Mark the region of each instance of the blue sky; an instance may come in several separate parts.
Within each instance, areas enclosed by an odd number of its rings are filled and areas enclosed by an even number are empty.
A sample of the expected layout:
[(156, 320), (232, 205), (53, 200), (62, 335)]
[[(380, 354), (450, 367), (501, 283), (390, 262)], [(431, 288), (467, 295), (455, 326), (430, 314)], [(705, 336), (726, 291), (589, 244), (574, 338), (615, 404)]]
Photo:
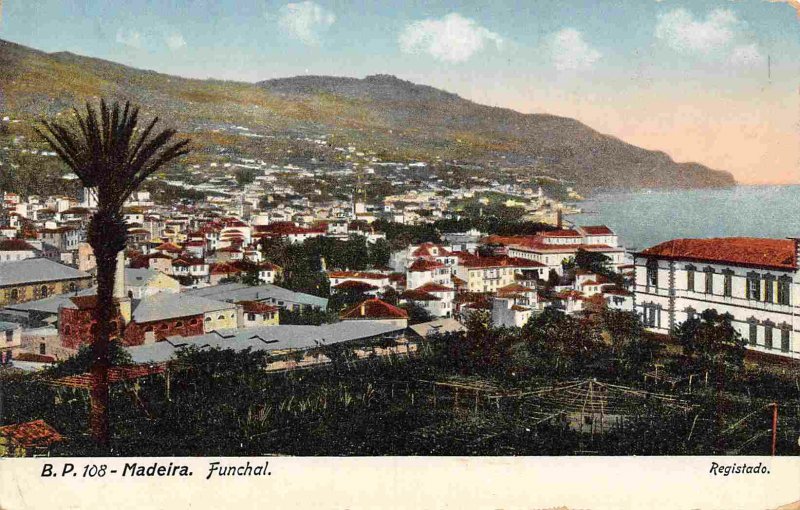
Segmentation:
[[(479, 102), (531, 112), (547, 112), (575, 117), (596, 128), (646, 147), (664, 149), (679, 160), (694, 160), (733, 171), (747, 182), (800, 182), (800, 150), (796, 141), (800, 106), (797, 91), (800, 56), (800, 1), (743, 0), (511, 1), (480, 2), (328, 0), (300, 1), (230, 0), (130, 0), (123, 2), (96, 0), (2, 0), (1, 38), (48, 51), (70, 51), (173, 74), (250, 81), (309, 73), (354, 76), (385, 73), (447, 89)], [(767, 75), (767, 57), (771, 60), (771, 80)]]

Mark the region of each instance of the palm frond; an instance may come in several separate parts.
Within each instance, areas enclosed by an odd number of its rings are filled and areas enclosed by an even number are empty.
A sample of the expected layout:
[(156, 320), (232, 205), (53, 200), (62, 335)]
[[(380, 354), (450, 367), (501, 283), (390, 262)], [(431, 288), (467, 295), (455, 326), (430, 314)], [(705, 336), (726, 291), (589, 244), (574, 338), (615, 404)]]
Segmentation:
[(172, 141), (178, 131), (170, 128), (155, 132), (159, 117), (152, 119), (142, 131), (137, 130), (140, 108), (127, 101), (123, 104), (116, 102), (110, 104), (103, 98), (97, 108), (87, 101), (84, 112), (74, 109), (74, 120), (61, 122), (44, 120), (34, 129), (78, 177), (86, 188), (97, 188), (98, 208), (110, 211), (119, 211), (131, 193), (158, 169), (189, 152), (189, 140)]

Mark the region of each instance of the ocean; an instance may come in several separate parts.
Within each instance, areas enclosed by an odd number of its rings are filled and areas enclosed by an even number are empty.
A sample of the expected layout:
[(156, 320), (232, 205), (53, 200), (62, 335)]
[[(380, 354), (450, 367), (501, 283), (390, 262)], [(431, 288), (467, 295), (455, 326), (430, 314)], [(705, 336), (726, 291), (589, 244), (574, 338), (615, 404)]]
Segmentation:
[(584, 212), (580, 214), (567, 216), (566, 219), (578, 225), (594, 225), (605, 224), (619, 234), (621, 243), (630, 250), (642, 249), (674, 238), (742, 236), (780, 238), (800, 235), (800, 185), (781, 186), (739, 186), (728, 189), (712, 189), (601, 194), (577, 204)]

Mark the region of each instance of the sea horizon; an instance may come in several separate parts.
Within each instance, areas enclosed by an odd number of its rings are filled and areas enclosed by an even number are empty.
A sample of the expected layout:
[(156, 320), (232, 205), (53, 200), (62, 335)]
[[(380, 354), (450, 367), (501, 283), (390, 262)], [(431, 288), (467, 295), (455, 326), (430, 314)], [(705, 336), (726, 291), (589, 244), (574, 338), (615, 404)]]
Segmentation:
[(623, 245), (630, 250), (638, 250), (669, 240), (679, 238), (743, 237), (784, 238), (800, 234), (800, 216), (794, 206), (796, 198), (791, 195), (800, 189), (800, 184), (738, 184), (729, 188), (716, 188), (665, 190), (647, 190), (598, 193), (577, 204), (583, 212), (565, 218), (578, 225), (605, 224), (617, 232)]

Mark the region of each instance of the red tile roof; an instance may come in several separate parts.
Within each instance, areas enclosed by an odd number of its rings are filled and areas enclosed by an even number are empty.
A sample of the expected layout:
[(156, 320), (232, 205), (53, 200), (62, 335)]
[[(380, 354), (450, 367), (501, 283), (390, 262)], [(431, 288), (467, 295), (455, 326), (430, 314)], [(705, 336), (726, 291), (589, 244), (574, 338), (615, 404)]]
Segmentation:
[(418, 259), (409, 267), (409, 271), (414, 272), (423, 272), (441, 268), (445, 267), (445, 265), (439, 262), (422, 259)]
[(180, 253), (182, 251), (180, 247), (172, 243), (163, 243), (156, 247), (155, 250), (160, 251), (164, 251), (176, 253)]
[[(131, 366), (126, 366), (110, 367), (108, 375), (109, 383), (116, 383), (162, 373), (166, 370), (166, 365), (133, 365)], [(63, 377), (56, 380), (55, 383), (59, 385), (87, 389), (91, 387), (93, 377), (91, 373), (82, 374)]]
[(404, 310), (376, 298), (366, 300), (351, 307), (345, 310), (340, 314), (340, 318), (344, 320), (365, 319), (408, 319), (408, 313)]
[(334, 286), (335, 289), (340, 290), (349, 290), (359, 292), (365, 292), (379, 289), (378, 287), (361, 281), (353, 280), (347, 280)]
[(600, 225), (602, 226), (586, 226), (580, 227), (586, 234), (591, 235), (616, 235), (609, 227)]
[[(416, 249), (412, 252), (412, 256), (417, 257), (449, 256), (452, 254), (446, 249), (443, 246), (428, 242), (422, 244)], [(433, 248), (438, 248), (438, 255), (434, 255), (432, 251)]]
[(43, 420), (38, 420), (0, 427), (0, 435), (10, 438), (14, 442), (23, 447), (37, 447), (48, 446), (52, 444), (64, 440), (63, 436)]
[(463, 253), (459, 253), (459, 263), (463, 266), (469, 268), (513, 267), (544, 267), (540, 262), (519, 258), (503, 256), (479, 256)]
[(6, 240), (0, 240), (0, 251), (31, 251), (35, 249), (35, 248), (25, 241), (21, 239), (10, 239)]
[(438, 284), (434, 282), (429, 282), (413, 290), (415, 290), (432, 293), (455, 292), (453, 288)]
[(729, 238), (683, 239), (671, 240), (643, 250), (639, 255), (659, 258), (714, 263), (782, 269), (797, 269), (796, 250), (796, 241), (789, 239), (774, 239), (739, 237)]
[(242, 305), (244, 313), (270, 313), (279, 311), (279, 307), (255, 301), (240, 301), (236, 303)]
[(412, 290), (407, 290), (402, 293), (400, 297), (406, 299), (413, 301), (438, 301), (441, 299), (428, 292), (423, 291), (419, 289), (414, 289)]

